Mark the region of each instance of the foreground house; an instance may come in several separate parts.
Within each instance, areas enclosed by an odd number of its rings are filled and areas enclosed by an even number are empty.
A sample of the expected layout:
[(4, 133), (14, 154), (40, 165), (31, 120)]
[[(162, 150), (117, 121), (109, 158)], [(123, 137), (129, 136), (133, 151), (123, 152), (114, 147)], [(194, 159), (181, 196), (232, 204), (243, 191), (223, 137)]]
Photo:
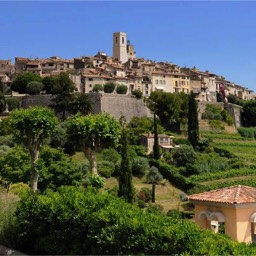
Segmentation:
[(187, 196), (188, 198), (195, 206), (195, 222), (201, 227), (205, 229), (212, 229), (215, 233), (222, 232), (229, 236), (234, 240), (247, 243), (256, 242), (256, 188), (246, 186), (238, 185), (220, 189)]

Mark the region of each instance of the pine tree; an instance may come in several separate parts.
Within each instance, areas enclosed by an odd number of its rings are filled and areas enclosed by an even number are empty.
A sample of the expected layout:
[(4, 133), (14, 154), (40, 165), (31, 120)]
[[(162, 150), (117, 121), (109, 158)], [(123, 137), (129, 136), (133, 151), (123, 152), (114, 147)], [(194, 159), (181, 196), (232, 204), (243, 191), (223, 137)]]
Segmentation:
[(154, 138), (153, 153), (154, 159), (158, 160), (159, 158), (160, 160), (160, 152), (158, 140), (158, 133), (157, 126), (156, 115), (154, 112)]
[(199, 137), (199, 129), (198, 118), (197, 103), (193, 92), (192, 91), (189, 97), (189, 101), (188, 120), (188, 139), (193, 147), (194, 148), (198, 145)]
[(124, 198), (127, 202), (132, 203), (134, 200), (134, 188), (132, 182), (132, 170), (130, 161), (128, 153), (128, 146), (127, 131), (123, 128), (121, 140), (121, 158), (122, 156), (121, 164), (119, 180), (119, 185), (118, 196)]

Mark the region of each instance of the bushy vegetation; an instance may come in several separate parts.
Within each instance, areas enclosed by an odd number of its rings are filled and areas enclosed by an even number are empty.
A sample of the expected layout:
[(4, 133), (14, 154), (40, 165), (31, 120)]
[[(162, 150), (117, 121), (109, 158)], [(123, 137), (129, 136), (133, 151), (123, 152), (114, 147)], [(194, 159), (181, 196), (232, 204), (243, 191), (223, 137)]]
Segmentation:
[(98, 92), (103, 91), (103, 85), (99, 84), (98, 84), (94, 85), (94, 86), (92, 90), (94, 92)]
[(230, 240), (227, 236), (214, 234), (210, 231), (202, 230), (192, 222), (175, 217), (175, 215), (167, 217), (155, 213), (155, 211), (144, 211), (121, 200), (106, 193), (96, 193), (90, 190), (80, 190), (70, 187), (61, 187), (57, 192), (47, 191), (44, 195), (32, 194), (20, 200), (16, 214), (16, 223), (12, 230), (12, 242), (16, 249), (28, 254), (64, 254), (68, 255), (72, 254), (93, 255), (108, 254), (119, 255), (123, 254), (168, 255), (172, 254), (197, 255), (209, 254), (214, 255), (254, 255), (256, 252), (254, 247), (250, 246)]
[(127, 86), (122, 84), (118, 84), (116, 87), (116, 90), (117, 94), (126, 94), (127, 93), (128, 87)]
[(141, 99), (143, 97), (143, 93), (139, 90), (134, 90), (132, 91), (132, 95), (134, 95), (137, 99)]
[(237, 129), (239, 130), (238, 131), (241, 136), (245, 138), (256, 138), (256, 127), (241, 127)]
[(116, 88), (116, 84), (111, 82), (107, 83), (103, 86), (105, 87), (103, 88), (105, 93), (110, 93), (114, 92), (115, 88)]
[[(202, 116), (203, 119), (213, 120), (217, 121), (221, 121), (225, 122), (229, 125), (232, 125), (233, 123), (233, 119), (231, 115), (225, 110), (224, 110), (219, 106), (212, 104), (207, 104), (206, 107), (205, 111)], [(215, 125), (217, 125), (217, 124), (215, 121)], [(219, 127), (220, 125), (220, 124), (218, 125)]]

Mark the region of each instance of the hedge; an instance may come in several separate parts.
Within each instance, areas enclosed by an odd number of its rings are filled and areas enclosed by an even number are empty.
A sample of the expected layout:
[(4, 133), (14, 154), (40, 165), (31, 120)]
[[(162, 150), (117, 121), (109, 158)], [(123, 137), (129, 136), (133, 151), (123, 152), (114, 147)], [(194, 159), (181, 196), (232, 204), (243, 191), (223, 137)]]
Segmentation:
[(194, 223), (188, 220), (184, 220), (174, 216), (170, 217), (147, 212), (127, 203), (120, 199), (110, 195), (105, 192), (99, 193), (89, 190), (85, 191), (72, 187), (62, 187), (56, 192), (48, 190), (44, 195), (32, 194), (20, 201), (16, 213), (16, 228), (11, 230), (13, 233), (13, 244), (16, 249), (28, 254), (63, 254), (68, 255), (73, 254), (78, 255), (133, 255), (137, 254), (144, 255), (245, 255), (256, 255), (256, 248), (242, 243), (235, 242), (226, 236), (219, 234), (215, 234), (211, 231), (202, 229)]

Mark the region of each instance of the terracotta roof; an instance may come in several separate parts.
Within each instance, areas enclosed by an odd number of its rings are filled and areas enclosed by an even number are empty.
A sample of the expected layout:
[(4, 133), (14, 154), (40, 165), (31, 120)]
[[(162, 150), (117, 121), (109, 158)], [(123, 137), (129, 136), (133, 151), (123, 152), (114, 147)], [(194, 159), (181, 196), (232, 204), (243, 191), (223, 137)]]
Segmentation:
[(212, 202), (228, 204), (235, 204), (252, 203), (256, 203), (256, 188), (241, 185), (238, 185), (225, 188), (210, 191), (197, 194), (195, 194), (188, 196), (189, 201), (190, 200), (197, 201)]

